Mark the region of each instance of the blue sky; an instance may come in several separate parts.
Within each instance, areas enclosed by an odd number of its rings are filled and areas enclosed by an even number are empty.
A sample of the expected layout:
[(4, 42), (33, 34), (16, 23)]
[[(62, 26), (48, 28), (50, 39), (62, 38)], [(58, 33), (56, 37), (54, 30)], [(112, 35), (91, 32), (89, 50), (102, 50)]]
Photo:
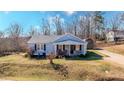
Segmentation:
[[(58, 11), (54, 12), (46, 11), (48, 12), (43, 11), (41, 12), (37, 11), (23, 12), (22, 11), (18, 12), (14, 11), (16, 12), (10, 12), (6, 11), (6, 12), (1, 11), (0, 14), (0, 29), (1, 31), (5, 31), (6, 28), (9, 27), (10, 24), (13, 23), (17, 23), (21, 24), (24, 29), (24, 33), (27, 33), (28, 30), (29, 32), (30, 26), (36, 26), (34, 27), (39, 28), (40, 25), (42, 21), (41, 22), (42, 18), (46, 18), (48, 19), (57, 15), (59, 15), (62, 19), (66, 21), (70, 21), (72, 18), (73, 17), (76, 15), (78, 16), (83, 15), (83, 12), (75, 12), (71, 11), (67, 12)], [(105, 12), (104, 17), (109, 20), (111, 17), (121, 12), (119, 11), (108, 11), (110, 12)]]

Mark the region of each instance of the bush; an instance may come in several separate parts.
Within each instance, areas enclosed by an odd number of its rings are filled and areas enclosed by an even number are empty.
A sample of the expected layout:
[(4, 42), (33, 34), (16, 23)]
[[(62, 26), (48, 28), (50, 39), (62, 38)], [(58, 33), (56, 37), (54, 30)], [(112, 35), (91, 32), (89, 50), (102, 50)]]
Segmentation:
[(87, 53), (86, 55), (80, 54), (79, 57), (87, 57)]
[(24, 55), (25, 58), (29, 57), (29, 55), (30, 54), (26, 53)]

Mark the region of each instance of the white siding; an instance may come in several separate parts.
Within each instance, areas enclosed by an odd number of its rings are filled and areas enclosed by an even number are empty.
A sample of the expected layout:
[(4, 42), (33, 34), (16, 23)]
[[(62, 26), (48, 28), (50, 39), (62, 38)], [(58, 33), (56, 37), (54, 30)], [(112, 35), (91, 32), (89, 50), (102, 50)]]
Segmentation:
[(84, 56), (87, 52), (87, 42), (82, 45), (81, 46), (81, 52)]
[(53, 53), (55, 54), (55, 48), (53, 44), (49, 43), (50, 44), (46, 44), (46, 55), (50, 55), (48, 54)]
[(87, 43), (85, 43), (83, 49), (84, 47), (83, 54), (84, 56), (87, 52)]
[(110, 31), (112, 32), (108, 32), (106, 35), (107, 39), (107, 42), (111, 42), (114, 41), (114, 32)]
[[(82, 54), (84, 54), (85, 55), (87, 51), (87, 42), (82, 43), (80, 44), (81, 41), (83, 41), (78, 38), (74, 36), (70, 35), (64, 35), (66, 36), (63, 36), (59, 39), (56, 41), (61, 44), (60, 45), (63, 43), (60, 41), (65, 41), (66, 40), (71, 41), (71, 40), (75, 42), (74, 45), (78, 45), (82, 45)], [(44, 46), (41, 46), (41, 44), (39, 42), (40, 46), (39, 45), (40, 49), (36, 51), (36, 55), (37, 54), (40, 52), (41, 53), (46, 52), (46, 55), (49, 55), (51, 53), (57, 54), (55, 53), (56, 51), (55, 47), (56, 49), (56, 44), (52, 43), (47, 43), (46, 46), (46, 51), (42, 50), (43, 48), (42, 49), (40, 48)], [(28, 47), (31, 48), (33, 48), (34, 50), (35, 44), (36, 43), (28, 43)], [(68, 49), (68, 51), (70, 51), (70, 47), (69, 49), (70, 46), (67, 47), (64, 47)], [(69, 45), (72, 44), (68, 42), (67, 45)], [(77, 44), (76, 43), (77, 40)], [(68, 44), (68, 43), (69, 43), (70, 44)], [(78, 48), (78, 50), (79, 50), (79, 49)], [(69, 52), (69, 53), (70, 53), (71, 52)]]

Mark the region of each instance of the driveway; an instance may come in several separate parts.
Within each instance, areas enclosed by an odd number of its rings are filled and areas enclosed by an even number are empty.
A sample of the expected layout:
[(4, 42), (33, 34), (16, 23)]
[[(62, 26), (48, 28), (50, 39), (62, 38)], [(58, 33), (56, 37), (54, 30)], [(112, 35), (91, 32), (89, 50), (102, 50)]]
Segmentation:
[(98, 50), (99, 53), (100, 51), (100, 53), (108, 55), (110, 57), (104, 57), (104, 60), (114, 62), (121, 64), (123, 64), (124, 66), (124, 56), (116, 53), (110, 52), (106, 50)]

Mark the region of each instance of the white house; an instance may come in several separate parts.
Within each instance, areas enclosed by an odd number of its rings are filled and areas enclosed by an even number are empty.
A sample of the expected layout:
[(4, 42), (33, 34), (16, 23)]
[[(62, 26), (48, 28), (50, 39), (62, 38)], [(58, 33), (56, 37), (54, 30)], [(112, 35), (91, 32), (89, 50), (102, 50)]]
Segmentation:
[(106, 36), (107, 42), (113, 42), (114, 40), (114, 31), (108, 31), (107, 33), (106, 31)]
[(116, 40), (114, 39), (123, 40), (124, 40), (124, 31), (122, 30), (113, 30), (115, 31), (111, 30), (110, 31), (106, 31), (106, 36), (107, 42), (111, 42)]
[(60, 51), (64, 53), (64, 55), (71, 56), (79, 55), (81, 54), (85, 55), (87, 52), (87, 40), (86, 42), (84, 38), (83, 40), (71, 34), (66, 34), (62, 35), (36, 35), (32, 36), (30, 40), (28, 42), (28, 46), (33, 52), (34, 50), (33, 55), (50, 55), (48, 54), (52, 53), (57, 56)]

